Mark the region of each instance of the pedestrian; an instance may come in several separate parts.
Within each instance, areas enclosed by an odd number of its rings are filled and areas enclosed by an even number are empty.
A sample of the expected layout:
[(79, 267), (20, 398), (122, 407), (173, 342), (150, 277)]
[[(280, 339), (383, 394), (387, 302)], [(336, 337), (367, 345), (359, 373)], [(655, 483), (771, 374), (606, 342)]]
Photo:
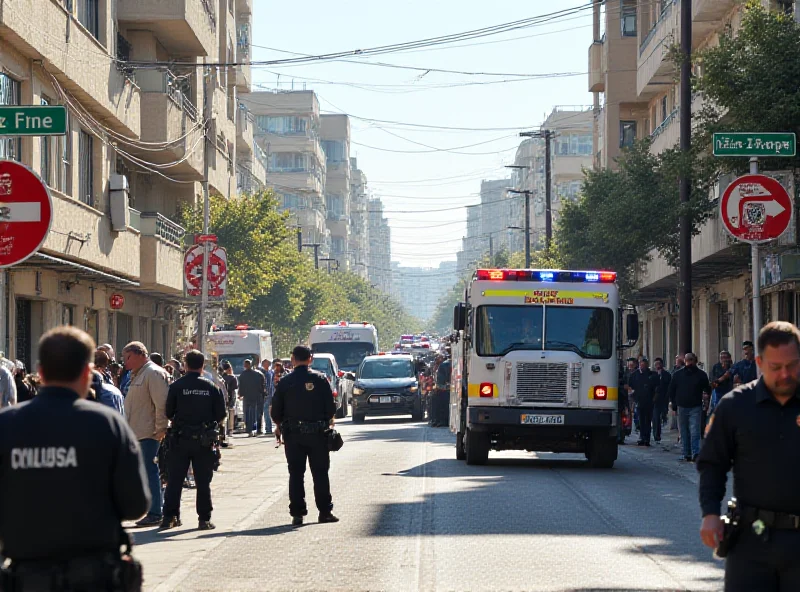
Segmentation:
[(261, 372), (264, 374), (266, 383), (266, 389), (263, 407), (263, 414), (265, 431), (263, 432), (267, 435), (273, 435), (273, 427), (270, 415), (270, 409), (271, 407), (275, 389), (274, 374), (271, 368), (271, 362), (267, 359), (263, 359), (261, 366)]
[[(0, 363), (0, 408), (5, 408), (17, 404), (17, 393), (15, 381), (11, 371), (2, 363)], [(3, 358), (0, 358), (0, 362), (2, 362)]]
[(436, 390), (433, 399), (433, 427), (449, 426), (449, 410), (450, 388), (452, 365), (450, 358), (443, 358), (436, 371)]
[(722, 398), (710, 423), (708, 435), (699, 457), (700, 499), (703, 518), (701, 529), (702, 541), (715, 550), (723, 536), (723, 526), (720, 516), (721, 505), (726, 493), (727, 472), (733, 469), (733, 491), (740, 516), (738, 538), (726, 557), (725, 568), (725, 592), (772, 592), (800, 590), (800, 477), (800, 458), (800, 330), (788, 322), (771, 322), (761, 330), (758, 339), (760, 379), (740, 386)]
[(668, 391), (672, 376), (664, 367), (664, 362), (662, 358), (656, 358), (654, 361), (655, 372), (658, 378), (658, 385), (653, 414), (653, 420), (652, 422), (654, 439), (656, 443), (660, 443), (662, 434), (662, 425), (666, 422), (666, 418), (668, 407)]
[(758, 379), (757, 370), (758, 366), (755, 360), (754, 346), (752, 341), (744, 341), (742, 345), (743, 355), (743, 359), (734, 364), (732, 369), (734, 386), (736, 386), (754, 381)]
[(163, 356), (159, 353), (155, 352), (149, 353), (149, 359), (159, 367), (164, 368), (165, 365)]
[(138, 527), (156, 526), (162, 523), (162, 497), (161, 482), (156, 461), (160, 444), (166, 433), (168, 423), (165, 411), (169, 382), (165, 371), (149, 360), (147, 350), (141, 342), (131, 342), (125, 346), (122, 352), (124, 363), (130, 375), (129, 388), (124, 407), (126, 418), (137, 437), (143, 453), (149, 482), (152, 504), (149, 513), (137, 523)]
[(105, 369), (108, 364), (108, 355), (103, 351), (98, 349), (95, 353), (94, 359), (95, 371), (93, 376), (92, 387), (95, 391), (98, 402), (107, 405), (123, 415), (125, 415), (124, 406), (124, 399), (121, 392), (112, 384), (105, 382), (101, 368)]
[(226, 397), (227, 414), (226, 437), (222, 444), (224, 448), (233, 447), (233, 442), (232, 435), (235, 428), (235, 414), (237, 397), (238, 381), (236, 377), (233, 373), (232, 365), (227, 361), (222, 362), (222, 379), (225, 385), (225, 392), (223, 393)]
[(624, 373), (623, 384), (623, 388), (628, 395), (629, 412), (630, 412), (636, 431), (639, 431), (638, 412), (635, 408), (635, 398), (633, 395), (633, 389), (630, 384), (630, 379), (633, 374), (638, 371), (638, 359), (631, 357), (626, 360), (626, 369)]
[(712, 367), (711, 380), (711, 385), (713, 389), (710, 410), (713, 411), (721, 398), (733, 389), (733, 379), (732, 356), (728, 351), (722, 350), (719, 355), (719, 362)]
[(696, 461), (700, 450), (702, 416), (703, 396), (710, 393), (710, 385), (707, 374), (697, 366), (697, 356), (691, 352), (684, 355), (684, 367), (677, 371), (672, 378), (668, 392), (673, 409), (677, 411), (683, 452), (683, 456), (678, 459), (684, 461)]
[(92, 377), (91, 363), (96, 346), (88, 334), (73, 327), (60, 327), (45, 333), (38, 345), (39, 372), (44, 386), (31, 402), (0, 411), (0, 513), (0, 549), (10, 563), (0, 575), (4, 590), (24, 591), (41, 590), (101, 591), (120, 590), (117, 582), (135, 572), (128, 590), (141, 590), (140, 565), (120, 553), (121, 544), (130, 544), (120, 521), (140, 518), (147, 510), (150, 500), (141, 452), (135, 435), (120, 415), (105, 407), (86, 401)]
[(186, 354), (187, 375), (170, 385), (166, 406), (166, 415), (173, 422), (169, 432), (168, 477), (164, 507), (164, 517), (160, 528), (166, 529), (181, 525), (180, 516), (180, 500), (184, 482), (191, 464), (197, 491), (196, 504), (199, 530), (210, 530), (216, 528), (211, 521), (212, 506), (210, 485), (214, 471), (215, 457), (213, 448), (219, 424), (226, 416), (225, 397), (216, 385), (202, 376), (205, 360), (203, 353), (199, 351), (191, 351)]
[(294, 370), (279, 382), (273, 399), (272, 418), (276, 425), (279, 435), (283, 437), (289, 472), (289, 508), (293, 526), (300, 526), (308, 512), (305, 497), (304, 476), (308, 461), (314, 484), (314, 494), (320, 523), (338, 522), (338, 518), (332, 514), (333, 507), (329, 478), (330, 456), (326, 432), (333, 423), (336, 409), (331, 388), (326, 376), (309, 368), (313, 358), (310, 348), (298, 345), (292, 352), (292, 363)]
[(239, 387), (239, 398), (243, 400), (246, 429), (249, 438), (257, 435), (258, 419), (259, 412), (263, 413), (263, 403), (266, 393), (266, 380), (263, 374), (253, 368), (252, 360), (246, 359), (243, 364), (244, 370), (240, 375), (238, 379)]
[(649, 369), (649, 360), (643, 356), (639, 362), (639, 370), (633, 373), (629, 379), (629, 384), (633, 391), (639, 413), (640, 437), (637, 443), (640, 446), (651, 446), (651, 431), (654, 415), (654, 410), (658, 396), (658, 391), (660, 384), (659, 375)]
[(22, 403), (33, 398), (33, 387), (26, 381), (26, 370), (24, 365), (21, 361), (17, 360), (15, 365), (14, 380), (17, 396), (17, 404)]

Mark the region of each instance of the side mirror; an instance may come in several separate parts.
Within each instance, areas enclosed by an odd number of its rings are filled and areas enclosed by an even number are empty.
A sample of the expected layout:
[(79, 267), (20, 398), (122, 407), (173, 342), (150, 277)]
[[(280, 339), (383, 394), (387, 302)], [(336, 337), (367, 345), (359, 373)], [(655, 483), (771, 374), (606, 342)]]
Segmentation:
[(638, 342), (639, 336), (639, 319), (638, 314), (634, 312), (626, 317), (626, 328), (627, 340), (632, 343)]
[(460, 331), (465, 329), (466, 325), (466, 303), (459, 303), (454, 307), (453, 324), (453, 329), (456, 331)]
[(355, 381), (356, 377), (355, 373), (350, 372), (346, 372), (344, 376), (347, 380)]

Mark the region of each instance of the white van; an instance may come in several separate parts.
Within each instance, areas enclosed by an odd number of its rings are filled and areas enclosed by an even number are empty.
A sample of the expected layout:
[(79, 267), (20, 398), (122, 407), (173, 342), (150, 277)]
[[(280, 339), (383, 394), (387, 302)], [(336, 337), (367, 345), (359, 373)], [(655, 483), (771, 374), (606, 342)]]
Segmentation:
[(238, 376), (243, 370), (243, 362), (249, 358), (255, 366), (260, 365), (263, 359), (273, 361), (272, 336), (270, 332), (251, 328), (246, 325), (238, 325), (235, 330), (229, 330), (212, 332), (207, 335), (206, 344), (207, 354), (211, 356), (214, 361), (214, 370), (222, 361), (228, 361), (232, 366), (234, 374)]

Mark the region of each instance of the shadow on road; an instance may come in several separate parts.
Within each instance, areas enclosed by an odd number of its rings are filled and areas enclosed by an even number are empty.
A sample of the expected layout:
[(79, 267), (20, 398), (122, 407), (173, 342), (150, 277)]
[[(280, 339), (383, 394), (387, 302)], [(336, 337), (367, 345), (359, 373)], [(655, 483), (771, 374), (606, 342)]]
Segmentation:
[[(298, 529), (288, 524), (277, 526), (235, 531), (218, 530), (206, 532), (193, 529), (188, 529), (180, 527), (166, 531), (152, 530), (133, 532), (134, 538), (134, 545), (141, 546), (156, 542), (161, 542), (165, 540), (169, 540), (182, 535), (198, 533), (192, 538), (203, 539), (207, 539), (224, 537), (253, 536), (259, 537), (264, 536), (273, 536), (288, 533)], [(307, 528), (316, 524), (314, 523), (308, 523), (301, 528)]]

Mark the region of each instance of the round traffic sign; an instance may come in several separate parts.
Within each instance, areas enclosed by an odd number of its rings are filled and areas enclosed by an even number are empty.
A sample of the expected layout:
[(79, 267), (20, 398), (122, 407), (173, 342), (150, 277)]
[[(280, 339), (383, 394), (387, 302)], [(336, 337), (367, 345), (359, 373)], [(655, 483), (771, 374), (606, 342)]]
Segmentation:
[[(207, 270), (208, 292), (210, 296), (220, 296), (224, 294), (227, 280), (227, 255), (224, 249), (215, 245), (209, 249)], [(194, 245), (185, 253), (184, 264), (184, 275), (187, 293), (193, 296), (200, 295), (202, 287), (202, 275), (203, 245)]]
[(12, 266), (25, 260), (39, 250), (48, 235), (52, 221), (53, 206), (51, 196), (47, 187), (38, 176), (25, 166), (14, 161), (0, 160), (0, 268)]
[(787, 191), (776, 179), (764, 175), (750, 174), (737, 178), (725, 191), (720, 202), (721, 218), (726, 229), (735, 239), (751, 243), (759, 243), (774, 240), (781, 236), (788, 228), (793, 216), (793, 202)]

